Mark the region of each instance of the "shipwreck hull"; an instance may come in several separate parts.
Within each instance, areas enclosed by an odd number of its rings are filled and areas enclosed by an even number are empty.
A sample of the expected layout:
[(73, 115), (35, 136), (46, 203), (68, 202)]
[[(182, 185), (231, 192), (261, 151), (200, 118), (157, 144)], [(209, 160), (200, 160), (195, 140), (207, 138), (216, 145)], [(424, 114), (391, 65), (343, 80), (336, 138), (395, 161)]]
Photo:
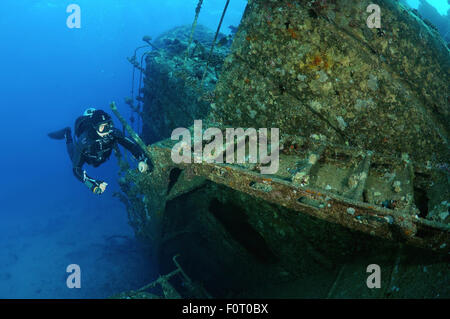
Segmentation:
[[(298, 213), (214, 183), (207, 182), (203, 187), (169, 201), (162, 226), (164, 240), (159, 247), (161, 274), (173, 270), (172, 255), (180, 254), (180, 262), (191, 278), (200, 284), (215, 298), (327, 298), (432, 297), (448, 296), (448, 257), (401, 245), (349, 229), (333, 223), (329, 223), (305, 214)], [(382, 270), (382, 289), (367, 289), (366, 282), (368, 274), (366, 269), (369, 264), (378, 264)], [(395, 291), (396, 287), (401, 287), (401, 292)], [(429, 278), (439, 278), (435, 282)]]
[[(259, 172), (260, 166), (256, 164), (232, 164), (210, 163), (174, 164), (171, 158), (172, 147), (177, 143), (169, 139), (152, 145), (151, 150), (155, 163), (160, 163), (156, 170), (143, 183), (160, 191), (154, 198), (154, 207), (149, 207), (150, 211), (163, 212), (165, 208), (165, 202), (199, 187), (205, 179), (300, 213), (305, 213), (314, 217), (375, 236), (447, 254), (450, 250), (450, 228), (448, 216), (439, 221), (427, 219), (426, 212), (416, 208), (423, 203), (415, 202), (414, 191), (424, 184), (415, 185), (415, 170), (410, 160), (373, 155), (372, 151), (364, 153), (360, 150), (310, 142), (295, 144), (298, 151), (289, 147), (288, 154), (281, 154), (279, 162), (279, 173), (272, 175), (264, 175)], [(448, 189), (447, 173), (434, 169), (423, 170), (419, 167), (416, 172), (422, 176), (428, 176), (427, 184), (438, 185), (444, 189)], [(445, 191), (441, 197), (443, 202), (447, 195)]]
[[(155, 167), (153, 172), (144, 176), (132, 173), (128, 176), (144, 194), (145, 212), (155, 212), (140, 218), (146, 220), (140, 234), (149, 234), (154, 246), (158, 248), (162, 269), (169, 272), (173, 255), (180, 254), (180, 259), (190, 276), (201, 282), (212, 295), (221, 297), (245, 295), (264, 281), (268, 296), (272, 293), (268, 287), (304, 278), (304, 273), (313, 273), (314, 278), (324, 280), (320, 289), (310, 293), (323, 297), (338, 296), (335, 281), (345, 264), (346, 258), (367, 258), (394, 267), (403, 245), (407, 246), (406, 250), (425, 249), (430, 252), (420, 252), (419, 256), (439, 260), (437, 264), (446, 268), (450, 243), (450, 227), (448, 223), (425, 219), (414, 201), (414, 167), (408, 159), (388, 158), (348, 147), (344, 148), (296, 138), (285, 140), (281, 150), (279, 174), (262, 175), (257, 164), (224, 164), (212, 163), (174, 164), (170, 157), (175, 141), (167, 140), (156, 143), (149, 148)], [(421, 176), (439, 176), (445, 173), (430, 169), (426, 172), (420, 171)], [(393, 188), (396, 180), (401, 181), (402, 190)], [(384, 296), (386, 291), (375, 294), (366, 292), (366, 296)], [(389, 207), (383, 207), (387, 202), (396, 204)], [(360, 177), (353, 185), (354, 176)], [(429, 253), (439, 252), (434, 256)]]
[[(195, 55), (185, 62), (186, 34), (180, 36), (173, 32), (163, 36), (159, 44), (160, 50), (147, 58), (143, 115), (144, 123), (143, 138), (147, 143), (155, 168), (150, 174), (142, 175), (134, 171), (127, 171), (120, 181), (131, 224), (139, 237), (153, 244), (160, 257), (160, 273), (173, 271), (172, 257), (178, 254), (180, 263), (191, 278), (199, 282), (214, 297), (449, 297), (450, 197), (449, 174), (449, 50), (433, 27), (397, 1), (288, 1), (250, 0), (231, 47), (217, 50), (214, 66), (207, 69), (206, 86), (201, 88), (201, 72), (206, 64), (203, 46), (209, 41), (198, 41)], [(223, 164), (211, 163), (175, 164), (170, 155), (175, 142), (168, 139), (171, 131), (179, 126), (187, 127), (200, 117), (215, 127), (280, 128), (280, 167), (275, 175), (262, 175), (258, 164)], [(382, 29), (368, 29), (366, 8), (374, 2), (382, 8)], [(368, 289), (366, 266), (377, 263), (382, 269), (382, 289)]]
[[(215, 89), (216, 100), (209, 113), (213, 120), (234, 127), (278, 127), (281, 133), (309, 137), (313, 134), (333, 143), (353, 146), (387, 155), (406, 153), (416, 162), (447, 163), (450, 156), (448, 141), (450, 117), (449, 89), (450, 77), (450, 54), (446, 44), (437, 32), (399, 2), (390, 0), (368, 1), (341, 0), (337, 1), (288, 1), (250, 0), (232, 46), (232, 52), (225, 60), (220, 77)], [(367, 27), (368, 6), (374, 3), (380, 6), (382, 17), (380, 29)]]

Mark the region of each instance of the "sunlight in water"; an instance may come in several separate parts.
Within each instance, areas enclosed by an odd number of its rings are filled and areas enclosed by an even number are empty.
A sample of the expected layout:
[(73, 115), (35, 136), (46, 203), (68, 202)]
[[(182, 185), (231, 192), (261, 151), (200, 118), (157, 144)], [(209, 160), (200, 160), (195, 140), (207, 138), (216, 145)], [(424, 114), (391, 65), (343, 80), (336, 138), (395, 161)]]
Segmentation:
[[(450, 8), (448, 1), (442, 0), (427, 0), (428, 3), (437, 9), (438, 12), (442, 15), (446, 15), (448, 11)], [(419, 7), (420, 1), (421, 0), (407, 0), (407, 3), (412, 7), (416, 9)]]

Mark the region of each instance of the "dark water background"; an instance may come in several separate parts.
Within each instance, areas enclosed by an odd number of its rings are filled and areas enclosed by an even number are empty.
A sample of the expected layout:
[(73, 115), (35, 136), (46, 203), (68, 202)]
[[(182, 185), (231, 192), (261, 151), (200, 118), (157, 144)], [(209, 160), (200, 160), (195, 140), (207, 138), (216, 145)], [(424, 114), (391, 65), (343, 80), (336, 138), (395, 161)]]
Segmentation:
[[(46, 133), (70, 125), (88, 106), (108, 110), (109, 101), (118, 101), (119, 110), (126, 116), (129, 108), (123, 104), (123, 98), (130, 95), (132, 69), (126, 57), (131, 56), (136, 47), (142, 45), (142, 36), (147, 35), (155, 38), (161, 33), (175, 26), (192, 23), (197, 0), (51, 0), (1, 0), (0, 5), (0, 144), (1, 153), (0, 160), (0, 298), (104, 298), (121, 291), (135, 289), (146, 284), (157, 276), (150, 250), (135, 240), (124, 207), (111, 193), (119, 190), (117, 183), (117, 164), (114, 158), (98, 169), (86, 167), (91, 176), (105, 180), (109, 185), (106, 193), (100, 197), (92, 195), (72, 174), (71, 164), (66, 153), (64, 142), (49, 139)], [(221, 0), (205, 0), (199, 22), (215, 31), (225, 2)], [(238, 25), (246, 4), (246, 0), (231, 0), (222, 29), (227, 34), (229, 25)], [(66, 285), (66, 266), (73, 263), (80, 265), (82, 273), (82, 289), (68, 289)], [(68, 29), (66, 8), (72, 2), (81, 6), (82, 29)], [(446, 0), (434, 0), (429, 3), (441, 5), (439, 13), (443, 14), (450, 8)], [(416, 8), (419, 1), (409, 1)]]

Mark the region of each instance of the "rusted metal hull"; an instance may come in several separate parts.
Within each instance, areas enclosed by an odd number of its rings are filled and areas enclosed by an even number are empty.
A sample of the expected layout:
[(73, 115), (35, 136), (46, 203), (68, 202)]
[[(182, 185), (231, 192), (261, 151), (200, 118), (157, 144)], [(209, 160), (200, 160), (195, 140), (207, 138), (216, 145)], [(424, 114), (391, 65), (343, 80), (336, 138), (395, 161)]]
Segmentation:
[[(448, 252), (449, 238), (450, 227), (445, 225), (428, 221), (415, 215), (413, 211), (402, 211), (394, 212), (388, 209), (367, 204), (322, 191), (299, 186), (295, 186), (285, 181), (274, 178), (269, 178), (231, 166), (218, 167), (218, 164), (194, 164), (189, 168), (197, 175), (203, 176), (212, 181), (280, 205), (301, 213), (305, 213), (327, 221), (337, 223), (349, 228), (391, 240), (402, 241), (419, 247)], [(250, 186), (259, 184), (271, 186), (271, 191), (263, 191)], [(427, 238), (419, 237), (421, 233), (427, 233)]]

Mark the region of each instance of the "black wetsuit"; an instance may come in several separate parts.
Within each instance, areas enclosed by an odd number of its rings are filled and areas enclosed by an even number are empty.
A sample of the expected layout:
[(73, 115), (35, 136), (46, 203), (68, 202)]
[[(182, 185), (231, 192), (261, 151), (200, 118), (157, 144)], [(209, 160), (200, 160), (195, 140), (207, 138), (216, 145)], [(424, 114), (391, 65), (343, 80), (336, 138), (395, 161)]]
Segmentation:
[(117, 145), (117, 143), (121, 145), (131, 152), (136, 159), (142, 161), (146, 161), (146, 156), (139, 146), (133, 141), (127, 137), (125, 137), (121, 131), (116, 128), (112, 128), (112, 132), (103, 137), (99, 136), (94, 130), (88, 130), (84, 132), (74, 141), (70, 134), (66, 135), (66, 142), (68, 152), (73, 164), (73, 172), (76, 178), (85, 184), (92, 191), (104, 181), (97, 180), (87, 175), (86, 171), (82, 169), (84, 164), (88, 164), (97, 167), (108, 160), (113, 150)]

